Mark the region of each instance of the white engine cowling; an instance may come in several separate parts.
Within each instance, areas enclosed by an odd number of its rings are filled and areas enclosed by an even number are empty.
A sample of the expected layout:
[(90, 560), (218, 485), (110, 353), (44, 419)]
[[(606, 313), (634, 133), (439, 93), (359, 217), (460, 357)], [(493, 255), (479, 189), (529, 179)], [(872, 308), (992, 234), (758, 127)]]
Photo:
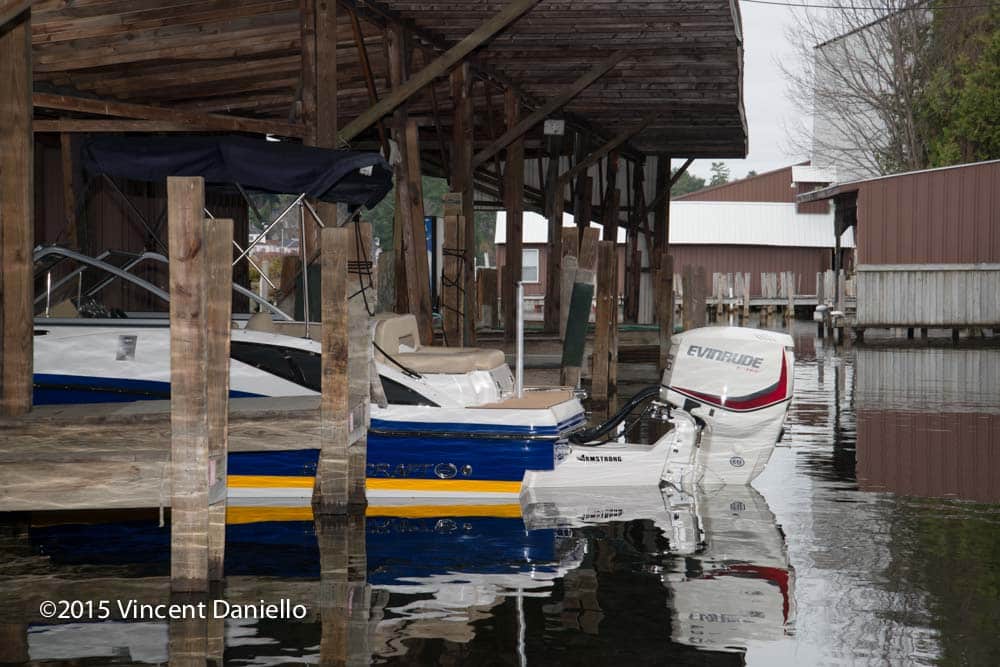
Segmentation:
[(707, 327), (688, 331), (675, 336), (661, 384), (660, 399), (687, 412), (704, 423), (700, 445), (694, 454), (694, 465), (700, 484), (748, 484), (762, 472), (780, 436), (786, 412), (793, 393), (794, 341), (787, 334), (737, 327)]

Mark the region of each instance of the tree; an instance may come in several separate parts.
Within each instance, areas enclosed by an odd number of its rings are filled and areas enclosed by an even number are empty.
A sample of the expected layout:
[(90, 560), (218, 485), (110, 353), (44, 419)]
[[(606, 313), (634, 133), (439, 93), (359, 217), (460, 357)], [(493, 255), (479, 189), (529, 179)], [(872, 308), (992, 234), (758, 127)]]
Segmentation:
[(712, 174), (709, 184), (710, 187), (724, 184), (729, 182), (730, 176), (730, 172), (729, 168), (725, 163), (720, 161), (721, 162), (712, 162), (710, 170)]
[(995, 5), (990, 10), (973, 17), (967, 12), (941, 12), (935, 16), (933, 27), (933, 47), (937, 64), (922, 98), (921, 112), (928, 135), (929, 165), (935, 167), (967, 162), (1000, 158), (1000, 69), (1000, 9)]
[[(685, 171), (679, 178), (671, 189), (671, 198), (677, 197), (703, 189), (707, 185), (704, 178), (692, 175), (689, 171)], [(676, 174), (676, 170), (673, 172)]]
[(791, 100), (813, 120), (811, 132), (804, 127), (790, 137), (794, 152), (812, 154), (814, 163), (836, 166), (851, 175), (872, 175), (924, 168), (927, 163), (926, 137), (917, 110), (920, 94), (929, 78), (931, 68), (930, 43), (931, 10), (925, 0), (856, 0), (823, 9), (805, 9), (797, 12), (788, 38), (800, 56), (794, 66), (787, 60), (781, 63)]
[(745, 178), (750, 178), (754, 177), (758, 175), (758, 171), (752, 169), (747, 172)]

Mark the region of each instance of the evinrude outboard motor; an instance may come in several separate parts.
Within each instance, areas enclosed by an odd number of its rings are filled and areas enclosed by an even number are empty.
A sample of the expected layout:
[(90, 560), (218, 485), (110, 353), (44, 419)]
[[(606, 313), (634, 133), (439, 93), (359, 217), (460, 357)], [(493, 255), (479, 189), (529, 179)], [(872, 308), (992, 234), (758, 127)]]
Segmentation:
[(792, 397), (794, 356), (792, 338), (786, 334), (738, 327), (708, 327), (691, 330), (675, 336), (661, 384), (660, 400), (691, 415), (702, 427), (699, 441), (691, 446), (679, 445), (668, 458), (663, 478), (678, 488), (691, 488), (690, 484), (748, 484), (762, 472), (781, 436), (785, 416)]

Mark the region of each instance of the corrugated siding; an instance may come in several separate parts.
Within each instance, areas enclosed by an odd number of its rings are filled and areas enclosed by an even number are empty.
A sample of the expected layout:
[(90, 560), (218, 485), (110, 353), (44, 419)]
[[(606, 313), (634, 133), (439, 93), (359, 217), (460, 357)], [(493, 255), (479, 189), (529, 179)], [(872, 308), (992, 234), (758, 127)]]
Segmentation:
[(899, 271), (897, 266), (880, 270), (878, 266), (859, 266), (856, 276), (858, 326), (940, 326), (944, 327), (995, 326), (1000, 323), (1000, 265), (986, 265), (993, 267), (977, 270), (951, 270), (944, 268), (934, 270), (932, 266)]
[[(685, 266), (704, 266), (706, 271), (707, 289), (711, 290), (711, 277), (713, 273), (751, 272), (751, 294), (760, 295), (760, 272), (771, 272), (794, 271), (797, 275), (797, 291), (802, 294), (815, 294), (816, 273), (831, 268), (832, 252), (826, 249), (808, 248), (695, 245), (684, 245), (671, 247), (676, 273), (682, 273)], [(547, 246), (527, 243), (524, 248), (538, 248), (540, 252), (540, 279), (538, 283), (525, 283), (525, 295), (530, 296), (544, 296), (547, 271)], [(624, 294), (624, 246), (619, 246), (619, 294)], [(497, 246), (497, 262), (501, 268), (505, 262), (505, 246)]]
[(792, 186), (792, 165), (784, 168), (691, 193), (675, 198), (675, 201), (719, 201), (742, 202), (779, 202), (794, 203), (796, 191)]
[(760, 272), (774, 272), (791, 271), (797, 273), (797, 293), (815, 294), (816, 273), (832, 268), (832, 250), (817, 248), (776, 247), (721, 245), (677, 245), (670, 248), (674, 261), (675, 273), (681, 273), (685, 266), (704, 266), (710, 291), (712, 273), (751, 272), (751, 293), (756, 296), (761, 293)]
[(933, 170), (861, 182), (858, 193), (858, 230), (859, 264), (965, 263), (1000, 262), (1000, 161), (947, 169)]

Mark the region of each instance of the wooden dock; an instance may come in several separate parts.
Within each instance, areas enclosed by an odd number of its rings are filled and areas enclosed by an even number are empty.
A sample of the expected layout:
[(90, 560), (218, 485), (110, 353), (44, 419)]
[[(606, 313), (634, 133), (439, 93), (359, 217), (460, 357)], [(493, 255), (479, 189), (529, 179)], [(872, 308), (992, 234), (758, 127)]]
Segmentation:
[[(171, 437), (169, 400), (126, 403), (39, 407), (21, 418), (0, 418), (0, 512), (41, 510), (146, 508), (170, 505), (171, 490), (169, 465)], [(274, 451), (321, 448), (320, 396), (303, 397), (231, 399), (229, 409), (229, 452)]]

